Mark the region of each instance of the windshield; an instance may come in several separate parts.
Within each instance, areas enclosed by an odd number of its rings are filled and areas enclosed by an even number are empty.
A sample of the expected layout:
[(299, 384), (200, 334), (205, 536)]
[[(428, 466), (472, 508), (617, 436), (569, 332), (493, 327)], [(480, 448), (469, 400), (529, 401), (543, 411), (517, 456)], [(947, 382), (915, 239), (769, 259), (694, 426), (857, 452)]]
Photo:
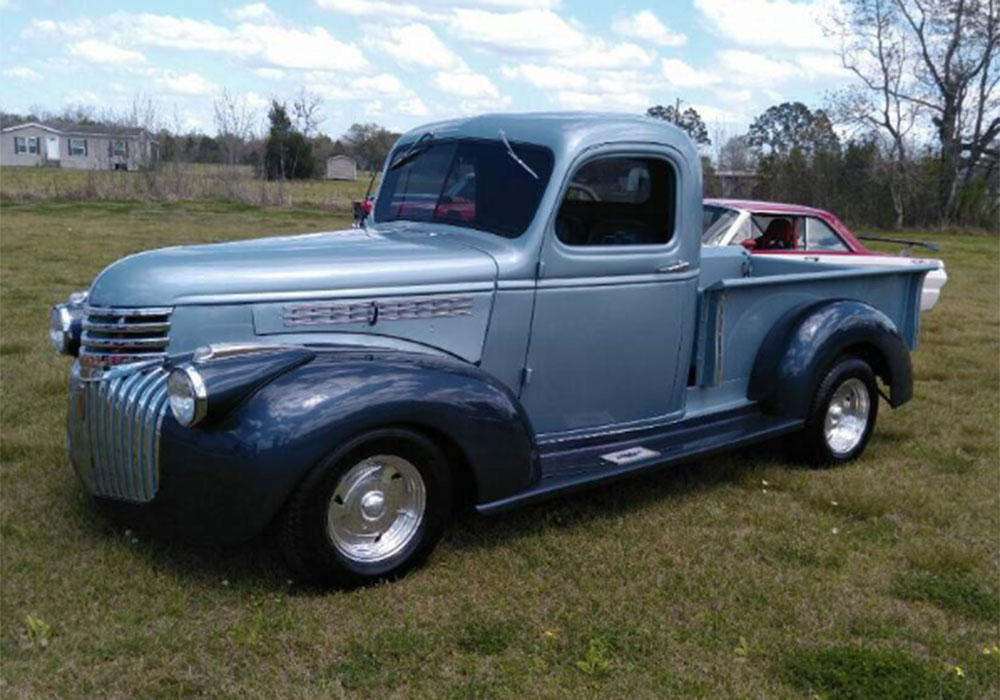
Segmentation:
[(703, 245), (721, 245), (730, 227), (739, 215), (738, 211), (728, 208), (711, 205), (704, 205), (703, 210), (703, 228), (702, 241)]
[[(375, 203), (375, 221), (380, 222), (399, 220), (441, 222), (474, 228), (510, 238), (520, 236), (531, 222), (552, 170), (553, 158), (548, 148), (512, 141), (511, 146), (523, 164), (512, 158), (503, 141), (465, 140), (432, 141), (420, 149), (418, 157), (409, 157), (397, 167), (387, 172)], [(391, 164), (411, 147), (405, 143), (390, 156)]]

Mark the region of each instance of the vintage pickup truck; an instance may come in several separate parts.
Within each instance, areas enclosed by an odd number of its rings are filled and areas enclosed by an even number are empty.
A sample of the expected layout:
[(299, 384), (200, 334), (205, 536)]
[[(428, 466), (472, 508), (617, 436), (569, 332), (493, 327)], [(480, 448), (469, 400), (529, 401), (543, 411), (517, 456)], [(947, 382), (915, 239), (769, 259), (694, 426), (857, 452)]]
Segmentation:
[(53, 309), (50, 334), (59, 351), (76, 357), (69, 386), (68, 431), (71, 462), (88, 490), (129, 517), (141, 517), (177, 536), (233, 540), (252, 537), (273, 523), (290, 564), (304, 577), (328, 584), (351, 585), (398, 576), (428, 556), (458, 506), (489, 513), (784, 434), (809, 461), (837, 464), (862, 452), (875, 424), (880, 393), (895, 407), (912, 397), (910, 351), (917, 343), (921, 284), (931, 265), (878, 268), (831, 267), (777, 257), (751, 256), (740, 247), (702, 251), (702, 177), (699, 157), (686, 135), (665, 122), (644, 118), (580, 113), (488, 116), (430, 124), (404, 135), (389, 156), (373, 209), (362, 227), (335, 232), (156, 250), (127, 257), (106, 268), (88, 289)]

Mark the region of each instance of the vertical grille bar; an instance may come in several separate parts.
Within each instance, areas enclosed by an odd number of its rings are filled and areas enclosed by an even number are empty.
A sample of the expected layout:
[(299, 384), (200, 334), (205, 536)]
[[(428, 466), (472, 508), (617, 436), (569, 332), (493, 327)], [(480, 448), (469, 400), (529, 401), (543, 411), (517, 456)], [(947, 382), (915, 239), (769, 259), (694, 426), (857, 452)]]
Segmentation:
[(84, 395), (87, 405), (87, 422), (91, 440), (92, 474), (95, 493), (101, 496), (136, 502), (148, 502), (155, 497), (158, 485), (159, 439), (161, 425), (167, 408), (166, 393), (167, 372), (160, 366), (147, 365), (134, 368), (120, 367), (110, 371), (104, 379), (87, 382)]

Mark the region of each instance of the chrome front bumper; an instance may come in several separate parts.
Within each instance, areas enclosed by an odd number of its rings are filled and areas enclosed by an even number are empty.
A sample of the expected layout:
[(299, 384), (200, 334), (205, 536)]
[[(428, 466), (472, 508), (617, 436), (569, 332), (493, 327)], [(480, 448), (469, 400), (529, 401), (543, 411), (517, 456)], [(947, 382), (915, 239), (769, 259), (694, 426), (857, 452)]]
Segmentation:
[(70, 458), (78, 475), (91, 492), (98, 496), (133, 502), (150, 502), (156, 497), (159, 481), (159, 447), (161, 426), (167, 410), (167, 372), (159, 360), (107, 369), (99, 378), (81, 378), (79, 361), (74, 363), (70, 382), (67, 426)]

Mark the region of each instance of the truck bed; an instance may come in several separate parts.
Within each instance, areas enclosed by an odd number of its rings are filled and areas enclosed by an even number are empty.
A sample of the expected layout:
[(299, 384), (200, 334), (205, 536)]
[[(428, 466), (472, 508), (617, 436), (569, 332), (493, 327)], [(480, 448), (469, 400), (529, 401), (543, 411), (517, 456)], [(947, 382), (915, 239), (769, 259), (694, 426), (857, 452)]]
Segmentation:
[(698, 302), (694, 386), (695, 390), (714, 390), (733, 397), (745, 396), (747, 384), (759, 347), (777, 319), (794, 309), (816, 301), (855, 300), (871, 305), (888, 316), (900, 332), (910, 350), (916, 347), (919, 328), (920, 296), (924, 276), (935, 268), (933, 264), (878, 268), (824, 264), (775, 257), (755, 256), (734, 248), (705, 249), (703, 256)]

